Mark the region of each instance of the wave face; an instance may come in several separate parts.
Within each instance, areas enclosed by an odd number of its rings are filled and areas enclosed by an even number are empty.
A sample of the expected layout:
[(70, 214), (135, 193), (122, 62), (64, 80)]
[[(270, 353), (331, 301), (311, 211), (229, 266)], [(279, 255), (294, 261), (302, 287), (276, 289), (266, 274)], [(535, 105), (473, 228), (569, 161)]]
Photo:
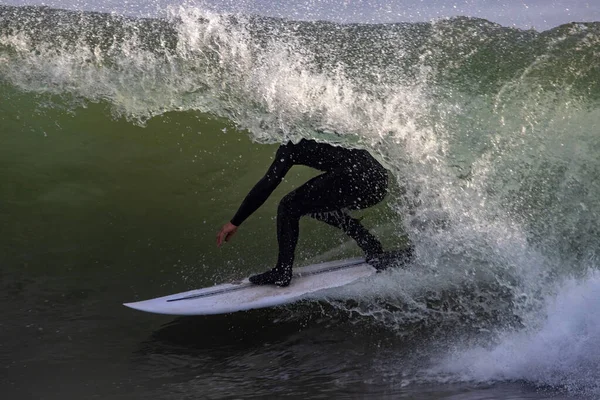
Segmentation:
[[(220, 130), (233, 127), (258, 143), (271, 144), (306, 138), (369, 150), (389, 168), (400, 188), (388, 201), (394, 212), (378, 229), (395, 237), (406, 233), (418, 249), (417, 265), (409, 271), (396, 271), (388, 281), (339, 290), (356, 302), (333, 303), (408, 336), (426, 331), (439, 343), (461, 347), (459, 361), (436, 367), (436, 378), (451, 376), (463, 380), (521, 380), (599, 395), (598, 322), (592, 305), (598, 303), (597, 275), (600, 228), (600, 135), (600, 23), (573, 23), (542, 32), (517, 30), (478, 19), (457, 18), (429, 23), (369, 25), (304, 22), (217, 13), (190, 7), (171, 8), (166, 19), (143, 19), (33, 7), (0, 7), (0, 91), (4, 137), (31, 160), (42, 160), (48, 148), (31, 144), (30, 132), (65, 138), (73, 146), (81, 140), (99, 142), (118, 127), (123, 138), (158, 120), (172, 132), (212, 120), (216, 131), (189, 145), (200, 146), (204, 155), (219, 153), (226, 158), (258, 158), (265, 169), (272, 154), (249, 146), (232, 150), (224, 144)], [(220, 171), (205, 162), (201, 175), (213, 182), (240, 182), (239, 170)], [(177, 134), (150, 143), (128, 144), (142, 158), (160, 153), (165, 141), (180, 142)], [(470, 342), (486, 331), (496, 350), (484, 350)], [(67, 197), (76, 192), (80, 203), (97, 195), (91, 188), (69, 188)], [(96, 127), (88, 133), (75, 133), (78, 124), (92, 119)], [(91, 160), (110, 154), (105, 147), (89, 148)], [(504, 364), (485, 370), (471, 366), (504, 359)], [(204, 202), (197, 214), (215, 211)], [(578, 303), (577, 294), (586, 295), (590, 303)], [(542, 360), (540, 354), (551, 347), (553, 351)], [(6, 192), (16, 199), (20, 191)], [(574, 340), (579, 350), (569, 351)], [(457, 332), (447, 338), (448, 327)], [(518, 350), (518, 360), (509, 356)]]

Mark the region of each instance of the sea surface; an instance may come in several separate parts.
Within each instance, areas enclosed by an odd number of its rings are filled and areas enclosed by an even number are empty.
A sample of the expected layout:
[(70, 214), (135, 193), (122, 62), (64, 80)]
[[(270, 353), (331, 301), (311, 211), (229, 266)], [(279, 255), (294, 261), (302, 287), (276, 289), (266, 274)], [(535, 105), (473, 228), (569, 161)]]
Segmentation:
[[(0, 6), (0, 389), (2, 399), (197, 399), (240, 398), (539, 399), (600, 399), (600, 22), (570, 23), (543, 32), (506, 27), (481, 19), (458, 17), (425, 23), (343, 24), (298, 21), (210, 11), (192, 6), (173, 7), (160, 19), (34, 7)], [(232, 217), (247, 192), (264, 174), (279, 144), (303, 138), (368, 150), (390, 170), (392, 189), (383, 204), (355, 214), (391, 249), (413, 242), (417, 256), (413, 264), (283, 307), (207, 317), (179, 318), (147, 314), (124, 308), (122, 304), (242, 278), (272, 267), (276, 259), (275, 215), (278, 199), (318, 172), (295, 166), (272, 196), (221, 250), (215, 246), (217, 230)], [(359, 247), (334, 228), (303, 219), (296, 265), (360, 256)]]

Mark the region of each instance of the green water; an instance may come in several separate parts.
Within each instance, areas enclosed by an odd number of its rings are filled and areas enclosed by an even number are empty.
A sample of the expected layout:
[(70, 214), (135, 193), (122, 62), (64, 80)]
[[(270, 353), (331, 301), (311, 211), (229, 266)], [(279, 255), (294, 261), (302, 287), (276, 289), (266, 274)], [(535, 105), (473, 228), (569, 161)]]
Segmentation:
[[(232, 343), (252, 347), (246, 336), (281, 338), (301, 330), (312, 320), (305, 304), (291, 321), (281, 323), (292, 316), (286, 309), (273, 314), (256, 312), (245, 316), (203, 319), (177, 326), (162, 331), (158, 328), (172, 318), (134, 313), (120, 303), (152, 297), (240, 278), (273, 266), (276, 259), (275, 214), (278, 198), (316, 173), (306, 168), (295, 167), (265, 205), (243, 225), (232, 242), (218, 250), (215, 243), (217, 229), (231, 218), (248, 190), (265, 172), (277, 146), (253, 144), (247, 134), (220, 120), (190, 113), (169, 113), (140, 128), (122, 119), (106, 119), (106, 108), (98, 104), (68, 112), (28, 107), (15, 97), (10, 105), (3, 105), (0, 152), (3, 207), (0, 212), (2, 224), (2, 293), (1, 354), (8, 360), (1, 386), (9, 398), (66, 398), (95, 395), (105, 398), (157, 395), (167, 399), (179, 391), (174, 387), (180, 380), (177, 363), (156, 364), (153, 359), (168, 348), (191, 348), (195, 339), (212, 342), (210, 353), (192, 349), (189, 362), (198, 357), (214, 365), (209, 370), (224, 368), (209, 353), (227, 354)], [(359, 254), (359, 249), (339, 232), (312, 221), (303, 221), (298, 252), (298, 264)], [(391, 212), (385, 204), (363, 213), (367, 226), (382, 224)], [(153, 378), (165, 367), (176, 375)], [(231, 393), (250, 389), (230, 387)]]
[[(94, 280), (89, 277), (108, 273), (135, 281), (138, 275), (144, 277), (134, 289), (148, 295), (157, 291), (157, 287), (146, 285), (149, 280), (170, 290), (186, 288), (189, 284), (204, 285), (263, 269), (274, 263), (276, 258), (275, 215), (278, 198), (317, 173), (303, 167), (295, 167), (265, 205), (243, 227), (230, 245), (217, 250), (215, 240), (217, 229), (231, 218), (248, 191), (265, 173), (277, 146), (253, 144), (248, 135), (221, 121), (189, 113), (171, 113), (152, 120), (144, 127), (137, 127), (121, 119), (107, 120), (102, 106), (95, 105), (68, 115), (59, 111), (51, 115), (46, 111), (32, 112), (13, 102), (13, 121), (3, 121), (2, 171), (4, 207), (1, 215), (8, 234), (2, 242), (7, 265), (26, 266), (28, 273), (60, 276), (69, 271), (85, 275), (93, 286)], [(347, 240), (336, 231), (313, 221), (303, 221), (302, 230), (311, 234), (302, 236), (299, 248), (300, 260), (312, 259)], [(385, 205), (365, 213), (367, 224), (374, 226), (385, 217)], [(331, 256), (357, 255), (357, 247), (348, 245)], [(54, 118), (60, 122), (48, 126), (44, 124)]]

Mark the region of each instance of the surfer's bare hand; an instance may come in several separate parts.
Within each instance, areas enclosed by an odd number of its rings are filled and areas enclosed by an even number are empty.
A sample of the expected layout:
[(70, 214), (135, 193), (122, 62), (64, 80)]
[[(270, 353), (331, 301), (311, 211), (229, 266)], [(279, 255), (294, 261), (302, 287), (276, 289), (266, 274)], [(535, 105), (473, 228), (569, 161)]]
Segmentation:
[(217, 236), (217, 246), (219, 247), (225, 242), (229, 241), (232, 236), (237, 232), (238, 227), (234, 225), (230, 222), (227, 222), (221, 229), (218, 233)]

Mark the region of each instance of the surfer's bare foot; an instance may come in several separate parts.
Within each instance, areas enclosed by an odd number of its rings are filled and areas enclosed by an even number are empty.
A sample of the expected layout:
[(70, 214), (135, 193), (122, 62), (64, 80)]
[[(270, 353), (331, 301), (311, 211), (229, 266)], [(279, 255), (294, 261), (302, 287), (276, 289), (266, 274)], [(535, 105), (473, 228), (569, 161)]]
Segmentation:
[(400, 250), (389, 251), (378, 254), (371, 255), (367, 255), (366, 259), (367, 263), (374, 267), (378, 273), (386, 269), (391, 266), (397, 266), (404, 267), (414, 259), (414, 250), (413, 246), (408, 246), (407, 248)]
[(291, 281), (292, 277), (292, 272), (291, 268), (275, 268), (266, 272), (252, 276), (249, 279), (250, 282), (256, 285), (276, 285), (281, 287), (285, 287), (289, 285)]

